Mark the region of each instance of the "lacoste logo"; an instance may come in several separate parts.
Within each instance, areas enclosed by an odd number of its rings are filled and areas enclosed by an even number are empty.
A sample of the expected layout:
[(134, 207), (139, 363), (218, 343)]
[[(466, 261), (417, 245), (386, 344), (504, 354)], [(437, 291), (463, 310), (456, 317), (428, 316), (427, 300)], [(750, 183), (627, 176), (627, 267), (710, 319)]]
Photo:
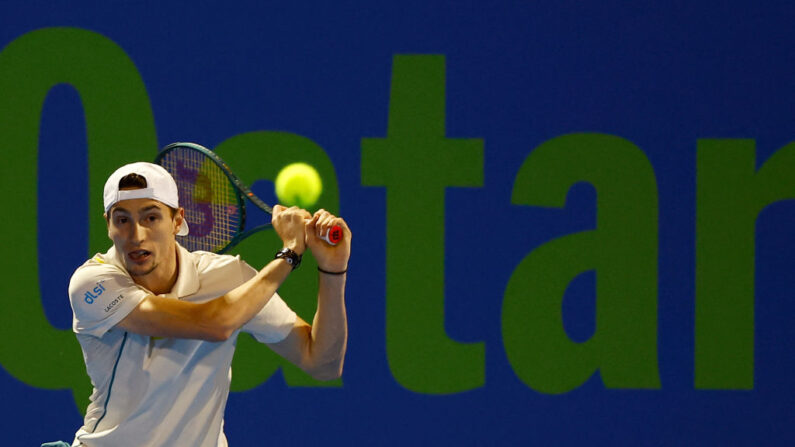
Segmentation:
[(110, 311), (113, 307), (124, 299), (124, 298), (123, 294), (121, 294), (118, 296), (106, 306), (104, 310), (105, 312), (106, 313)]

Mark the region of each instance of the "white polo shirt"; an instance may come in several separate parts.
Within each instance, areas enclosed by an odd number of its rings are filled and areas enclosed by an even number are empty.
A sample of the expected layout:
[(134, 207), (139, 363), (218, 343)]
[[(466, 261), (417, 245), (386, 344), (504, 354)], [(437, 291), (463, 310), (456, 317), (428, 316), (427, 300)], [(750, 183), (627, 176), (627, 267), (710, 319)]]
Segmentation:
[[(133, 282), (113, 247), (107, 253), (96, 255), (76, 270), (70, 281), (69, 294), (74, 316), (73, 329), (82, 348), (87, 371), (94, 388), (82, 427), (77, 431), (73, 446), (175, 446), (218, 447), (227, 445), (223, 430), (223, 416), (230, 386), (232, 361), (237, 333), (224, 342), (209, 342), (200, 340), (148, 337), (113, 327), (132, 311), (151, 292)], [(198, 251), (192, 253), (178, 245), (179, 269), (177, 281), (170, 293), (161, 296), (195, 302), (203, 302), (220, 296), (254, 276), (256, 271), (238, 257)], [(288, 336), (297, 316), (278, 295), (274, 294), (262, 311), (241, 329), (265, 344), (277, 342)]]

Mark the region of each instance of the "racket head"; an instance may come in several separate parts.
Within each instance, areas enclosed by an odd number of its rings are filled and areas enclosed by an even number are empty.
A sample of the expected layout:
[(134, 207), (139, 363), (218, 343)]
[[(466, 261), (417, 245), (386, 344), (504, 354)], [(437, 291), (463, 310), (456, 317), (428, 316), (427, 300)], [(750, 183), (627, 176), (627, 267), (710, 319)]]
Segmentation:
[(223, 252), (244, 229), (246, 213), (243, 194), (236, 184), (240, 182), (231, 172), (221, 158), (209, 149), (195, 143), (177, 142), (165, 146), (156, 157), (155, 162), (165, 168), (172, 176), (177, 184), (180, 206), (184, 208), (189, 227), (189, 235), (177, 237), (178, 243), (190, 251), (200, 250), (214, 252)]

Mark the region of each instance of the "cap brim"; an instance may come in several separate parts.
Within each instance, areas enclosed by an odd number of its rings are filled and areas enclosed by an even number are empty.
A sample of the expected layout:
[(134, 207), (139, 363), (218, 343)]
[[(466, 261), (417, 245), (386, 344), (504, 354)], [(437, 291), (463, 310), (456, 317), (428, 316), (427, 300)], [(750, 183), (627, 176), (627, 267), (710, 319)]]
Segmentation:
[(184, 217), (181, 225), (177, 234), (177, 236), (187, 236), (189, 233), (189, 229), (187, 221)]

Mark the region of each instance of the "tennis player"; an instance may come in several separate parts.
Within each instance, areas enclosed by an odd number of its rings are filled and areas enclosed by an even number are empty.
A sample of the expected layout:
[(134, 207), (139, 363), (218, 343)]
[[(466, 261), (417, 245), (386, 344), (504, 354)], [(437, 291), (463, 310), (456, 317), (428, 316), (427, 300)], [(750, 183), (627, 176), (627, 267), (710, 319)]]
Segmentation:
[[(272, 260), (258, 272), (238, 257), (198, 251), (191, 253), (179, 245), (175, 236), (188, 234), (189, 226), (179, 205), (177, 186), (165, 168), (149, 163), (135, 163), (121, 167), (109, 177), (104, 188), (104, 208), (111, 248), (82, 264), (70, 279), (69, 294), (74, 315), (73, 328), (83, 352), (86, 368), (94, 388), (82, 427), (77, 432), (72, 446), (168, 446), (215, 447), (228, 445), (223, 430), (223, 417), (231, 380), (231, 364), (238, 332), (247, 332), (318, 380), (340, 378), (346, 349), (347, 325), (344, 297), (347, 265), (350, 253), (351, 232), (344, 220), (321, 209), (312, 216), (307, 210), (274, 206), (272, 225), (284, 244)], [(317, 260), (319, 272), (318, 304), (312, 325), (299, 318), (277, 293), (278, 287), (300, 263), (304, 250), (309, 249)], [(318, 237), (337, 224), (345, 231), (342, 243), (332, 247)]]

